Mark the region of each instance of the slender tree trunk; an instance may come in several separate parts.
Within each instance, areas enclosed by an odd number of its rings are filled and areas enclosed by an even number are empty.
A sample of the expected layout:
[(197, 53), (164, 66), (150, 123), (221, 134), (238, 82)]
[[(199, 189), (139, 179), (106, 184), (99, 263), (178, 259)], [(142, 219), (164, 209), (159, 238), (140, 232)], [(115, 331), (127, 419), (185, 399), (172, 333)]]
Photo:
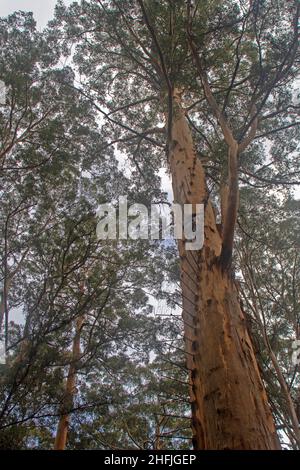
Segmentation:
[(191, 133), (180, 103), (180, 97), (174, 99), (171, 138), (169, 145), (169, 159), (175, 202), (181, 204), (205, 204), (205, 238), (203, 248), (199, 251), (186, 251), (184, 239), (178, 242), (181, 261), (181, 280), (183, 303), (183, 317), (185, 329), (185, 347), (190, 380), (190, 396), (192, 411), (193, 444), (195, 449), (279, 449), (280, 447), (273, 420), (249, 335), (247, 331), (245, 319), (240, 305), (237, 290), (229, 272), (222, 269), (219, 260), (223, 242), (222, 237), (216, 225), (215, 215), (207, 191), (204, 171), (195, 151)]
[(2, 331), (2, 327), (5, 314), (5, 300), (7, 292), (5, 292), (5, 289), (4, 286), (0, 294), (1, 298), (0, 296), (0, 332)]
[[(8, 327), (9, 321), (8, 300), (8, 296), (9, 290), (11, 283), (11, 279), (9, 278), (5, 278), (3, 288), (0, 295), (1, 295), (0, 304), (0, 334), (2, 334), (2, 330), (4, 330), (4, 345), (5, 355), (6, 355), (8, 347)], [(3, 324), (4, 322), (4, 326), (3, 328)]]
[(154, 450), (161, 450), (161, 441), (160, 437), (161, 431), (160, 424), (159, 422), (156, 424), (155, 433)]
[(73, 407), (73, 403), (75, 391), (76, 379), (76, 374), (78, 363), (80, 356), (80, 342), (81, 332), (84, 320), (84, 316), (80, 316), (76, 321), (76, 329), (74, 338), (73, 342), (72, 357), (72, 361), (69, 368), (66, 384), (65, 392), (61, 408), (61, 413), (57, 429), (54, 446), (54, 450), (64, 450), (66, 446), (67, 438), (68, 431), (70, 422), (70, 413)]
[(5, 247), (4, 276), (3, 285), (1, 293), (0, 306), (0, 334), (3, 326), (3, 320), (5, 327), (5, 348), (7, 351), (8, 343), (8, 319), (9, 321), (8, 314), (8, 297), (12, 282), (16, 274), (19, 272), (23, 265), (23, 263), (29, 251), (29, 247), (24, 251), (21, 258), (12, 271), (8, 271), (7, 254), (8, 249), (7, 242), (7, 236), (5, 239)]

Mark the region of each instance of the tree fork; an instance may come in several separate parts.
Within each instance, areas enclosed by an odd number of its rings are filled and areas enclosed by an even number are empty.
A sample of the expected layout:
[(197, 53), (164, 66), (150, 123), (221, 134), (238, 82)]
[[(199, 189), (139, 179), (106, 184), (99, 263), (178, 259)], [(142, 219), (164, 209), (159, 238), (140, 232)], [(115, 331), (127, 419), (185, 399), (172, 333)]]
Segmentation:
[[(247, 329), (244, 315), (241, 309), (237, 291), (229, 273), (223, 270), (218, 262), (222, 249), (222, 237), (218, 230), (212, 205), (208, 196), (204, 171), (195, 151), (191, 133), (181, 105), (180, 94), (175, 90), (174, 95), (171, 138), (168, 154), (175, 202), (181, 204), (197, 204), (205, 202), (205, 240), (197, 264), (198, 273), (195, 273), (195, 259), (191, 251), (185, 251), (184, 239), (179, 241), (178, 245), (181, 262), (181, 279), (186, 360), (189, 372), (190, 398), (192, 413), (193, 444), (195, 449), (250, 449), (280, 449), (273, 419), (268, 403), (264, 386), (261, 379), (252, 344)], [(197, 279), (197, 287), (196, 299), (194, 303), (188, 301), (191, 284), (190, 278)], [(186, 190), (188, 181), (190, 190)]]

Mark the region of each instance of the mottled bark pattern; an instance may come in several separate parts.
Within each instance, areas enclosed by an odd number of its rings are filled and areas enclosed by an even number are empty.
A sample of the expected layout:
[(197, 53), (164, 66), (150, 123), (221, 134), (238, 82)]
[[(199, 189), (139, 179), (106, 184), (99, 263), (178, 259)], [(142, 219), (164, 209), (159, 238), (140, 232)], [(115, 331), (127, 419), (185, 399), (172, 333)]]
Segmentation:
[(199, 251), (186, 251), (184, 240), (179, 241), (179, 251), (181, 259), (181, 280), (183, 303), (183, 316), (185, 331), (186, 359), (190, 377), (190, 395), (192, 410), (193, 443), (195, 449), (276, 449), (280, 448), (266, 394), (260, 375), (252, 345), (247, 331), (245, 319), (239, 303), (237, 289), (228, 272), (223, 272), (217, 260), (220, 255), (222, 246), (222, 236), (216, 226), (215, 214), (208, 196), (204, 171), (195, 151), (189, 126), (180, 105), (179, 99), (175, 97), (172, 125), (172, 138), (169, 144), (169, 161), (175, 202), (180, 204), (189, 203), (205, 203), (205, 240), (203, 249)]

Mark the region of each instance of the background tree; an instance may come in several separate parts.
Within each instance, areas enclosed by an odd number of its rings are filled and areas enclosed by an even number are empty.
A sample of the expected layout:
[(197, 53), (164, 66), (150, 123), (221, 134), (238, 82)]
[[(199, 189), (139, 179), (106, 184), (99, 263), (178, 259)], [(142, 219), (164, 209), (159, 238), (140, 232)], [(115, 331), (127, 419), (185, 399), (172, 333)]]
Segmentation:
[[(298, 181), (297, 141), (299, 134), (299, 106), (296, 100), (296, 80), (299, 69), (299, 2), (262, 1), (162, 1), (93, 0), (73, 4), (68, 8), (58, 1), (55, 19), (41, 36), (35, 32), (32, 18), (20, 14), (3, 21), (3, 42), (12, 41), (14, 51), (32, 57), (30, 72), (21, 70), (15, 75), (25, 78), (20, 87), (20, 103), (15, 115), (12, 94), (3, 110), (3, 163), (38, 158), (31, 143), (43, 149), (46, 160), (53, 152), (52, 142), (63, 141), (63, 159), (44, 161), (35, 178), (25, 165), (12, 169), (11, 189), (19, 195), (16, 203), (8, 189), (3, 212), (4, 254), (3, 270), (4, 294), (1, 309), (7, 324), (9, 307), (23, 305), (26, 316), (25, 328), (12, 326), (6, 342), (11, 354), (11, 366), (4, 370), (2, 426), (9, 433), (16, 423), (31, 423), (24, 436), (24, 425), (14, 438), (17, 445), (48, 447), (59, 418), (75, 416), (77, 428), (69, 428), (70, 446), (164, 447), (169, 434), (172, 446), (190, 445), (185, 424), (186, 380), (173, 370), (169, 380), (181, 382), (179, 413), (175, 413), (176, 395), (168, 405), (155, 396), (156, 382), (168, 394), (170, 384), (155, 369), (164, 356), (169, 337), (171, 341), (171, 357), (185, 350), (192, 418), (194, 449), (276, 449), (279, 445), (262, 378), (266, 384), (277, 427), (283, 429), (294, 448), (298, 443), (297, 398), (290, 385), (298, 382), (289, 376), (287, 360), (281, 359), (278, 348), (299, 330), (289, 323), (276, 349), (269, 334), (290, 308), (283, 309), (266, 323), (271, 303), (283, 294), (286, 307), (291, 301), (282, 286), (287, 267), (268, 238), (269, 258), (260, 269), (261, 247), (254, 246), (255, 256), (251, 255), (253, 199), (258, 201), (257, 216), (268, 206), (275, 187), (278, 206)], [(184, 240), (178, 242), (180, 270), (174, 250), (162, 243), (99, 243), (95, 237), (94, 207), (103, 201), (124, 194), (147, 205), (165, 200), (159, 186), (162, 167), (171, 175), (175, 203), (205, 204), (205, 242), (202, 251), (186, 251)], [(162, 283), (178, 281), (179, 270), (183, 313), (181, 327), (177, 330), (178, 317), (170, 319), (176, 333), (150, 314), (149, 294), (179, 303), (178, 293), (165, 288)], [(122, 386), (117, 387), (121, 401), (107, 393), (109, 376), (113, 381), (126, 360)], [(70, 355), (76, 320), (83, 319), (80, 335), (80, 358)], [(78, 389), (67, 398), (63, 380), (71, 366)], [(282, 268), (273, 265), (274, 289), (265, 293), (270, 260), (279, 258)], [(280, 223), (276, 211), (269, 209), (264, 239), (272, 236), (271, 225)], [(35, 88), (26, 93), (26, 80), (39, 88), (34, 113), (26, 105), (33, 100)], [(9, 70), (2, 77), (10, 92), (15, 88)], [(109, 421), (119, 409), (121, 432)], [(92, 427), (106, 429), (98, 442)], [(184, 333), (184, 349), (177, 342), (177, 331)], [(79, 430), (86, 429), (92, 437), (89, 445)], [(260, 353), (262, 373), (255, 358), (255, 347)], [(241, 283), (235, 281), (235, 268), (242, 273)], [(66, 58), (72, 67), (61, 67), (61, 60)], [(296, 267), (289, 279), (296, 286)], [(34, 438), (36, 423), (44, 429)], [(139, 375), (124, 377), (134, 367)], [(23, 38), (30, 39), (29, 52), (24, 46)], [(51, 99), (42, 90), (45, 79)], [(48, 371), (38, 381), (38, 370)], [(47, 132), (33, 132), (43, 127), (46, 122)], [(142, 388), (149, 394), (143, 403)], [(16, 233), (21, 245), (12, 242)], [(177, 418), (168, 420), (173, 411)]]
[(294, 450), (299, 447), (298, 382), (298, 366), (292, 362), (292, 349), (293, 341), (299, 337), (299, 264), (298, 259), (299, 253), (299, 201), (293, 200), (288, 190), (284, 198), (277, 199), (273, 190), (266, 187), (262, 189), (247, 189), (242, 197), (243, 205), (252, 215), (251, 220), (245, 221), (241, 210), (241, 227), (239, 234), (241, 238), (238, 244), (238, 261), (240, 269), (240, 290), (258, 355), (266, 384), (269, 398), (278, 429), (287, 436), (284, 440), (286, 446), (288, 441)]
[[(267, 137), (270, 142), (280, 133), (297, 129), (298, 108), (294, 101), (293, 84), (299, 66), (298, 35), (299, 3), (249, 2), (201, 1), (193, 5), (189, 2), (160, 2), (92, 1), (73, 5), (67, 10), (59, 3), (57, 10), (57, 23), (62, 39), (77, 45), (74, 60), (82, 79), (75, 86), (85, 97), (89, 98), (104, 120), (103, 129), (108, 129), (112, 139), (118, 140), (122, 149), (142, 174), (150, 169), (157, 173), (162, 165), (168, 165), (172, 178), (174, 198), (177, 203), (205, 203), (205, 247), (198, 253), (186, 252), (183, 244), (179, 243), (187, 364), (190, 374), (190, 394), (195, 448), (223, 449), (228, 448), (278, 448), (276, 433), (233, 277), (232, 252), (239, 201), (240, 181), (251, 183), (251, 178), (265, 178), (264, 171), (271, 172), (273, 181), (283, 184), (297, 183), (297, 179), (288, 179), (298, 173), (298, 167), (287, 140), (281, 140), (286, 158), (269, 167)], [(219, 208), (220, 220), (216, 218), (213, 204)], [(161, 129), (164, 121), (166, 134), (162, 140)], [(167, 143), (167, 159), (163, 151)], [(151, 159), (148, 150), (151, 143)]]
[[(91, 102), (73, 88), (74, 75), (70, 67), (61, 67), (60, 48), (51, 46), (46, 37), (36, 32), (32, 14), (17, 13), (1, 21), (1, 78), (7, 86), (6, 104), (1, 108), (2, 154), (1, 186), (2, 268), (1, 273), (3, 288), (1, 311), (5, 319), (7, 362), (1, 368), (0, 444), (2, 448), (48, 448), (53, 446), (56, 433), (56, 448), (78, 448), (81, 441), (89, 448), (95, 447), (95, 434), (87, 441), (86, 431), (91, 424), (95, 427), (101, 420), (106, 429), (103, 442), (110, 446), (124, 446), (133, 440), (128, 436), (136, 433), (132, 412), (120, 411), (123, 407), (142, 408), (144, 399), (142, 391), (134, 398), (132, 389), (139, 380), (138, 371), (149, 376), (159, 341), (156, 336), (172, 337), (174, 328), (158, 317), (154, 323), (149, 297), (155, 290), (163, 299), (165, 271), (174, 269), (171, 248), (162, 250), (159, 242), (118, 243), (97, 241), (95, 212), (100, 203), (116, 199), (118, 195), (127, 194), (130, 202), (138, 193), (143, 203), (165, 198), (159, 187), (140, 189), (140, 182), (125, 177), (112, 150), (113, 146), (105, 132), (101, 132)], [(154, 423), (156, 418), (150, 401), (138, 426), (140, 445), (154, 446), (154, 424), (148, 425), (146, 417), (151, 414)], [(117, 413), (130, 416), (122, 421), (121, 432), (112, 433), (113, 421)], [(189, 447), (189, 433), (184, 430), (180, 442)], [(21, 324), (8, 320), (16, 314), (17, 308), (22, 318)], [(123, 384), (117, 386), (117, 374), (122, 376)], [(180, 404), (172, 406), (184, 414)], [(76, 346), (72, 354), (76, 330)]]

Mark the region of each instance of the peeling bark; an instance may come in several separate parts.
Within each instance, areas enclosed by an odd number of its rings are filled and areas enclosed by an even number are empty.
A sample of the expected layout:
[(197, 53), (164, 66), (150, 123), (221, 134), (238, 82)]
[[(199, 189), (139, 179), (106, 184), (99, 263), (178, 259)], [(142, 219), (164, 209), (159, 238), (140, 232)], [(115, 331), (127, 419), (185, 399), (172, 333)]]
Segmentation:
[[(236, 287), (228, 271), (222, 270), (219, 261), (223, 243), (222, 236), (217, 228), (213, 209), (206, 186), (204, 170), (196, 154), (191, 133), (180, 102), (180, 98), (175, 91), (174, 96), (171, 139), (169, 143), (169, 163), (172, 179), (175, 202), (179, 204), (205, 204), (205, 238), (203, 248), (199, 251), (185, 251), (185, 240), (179, 240), (178, 244), (181, 263), (181, 282), (183, 302), (183, 316), (185, 336), (186, 363), (189, 371), (190, 393), (192, 416), (193, 444), (195, 449), (250, 449), (280, 449), (279, 443), (264, 387), (260, 375), (253, 348), (247, 329), (244, 315), (241, 308)], [(229, 199), (227, 209), (227, 215), (230, 203)]]

